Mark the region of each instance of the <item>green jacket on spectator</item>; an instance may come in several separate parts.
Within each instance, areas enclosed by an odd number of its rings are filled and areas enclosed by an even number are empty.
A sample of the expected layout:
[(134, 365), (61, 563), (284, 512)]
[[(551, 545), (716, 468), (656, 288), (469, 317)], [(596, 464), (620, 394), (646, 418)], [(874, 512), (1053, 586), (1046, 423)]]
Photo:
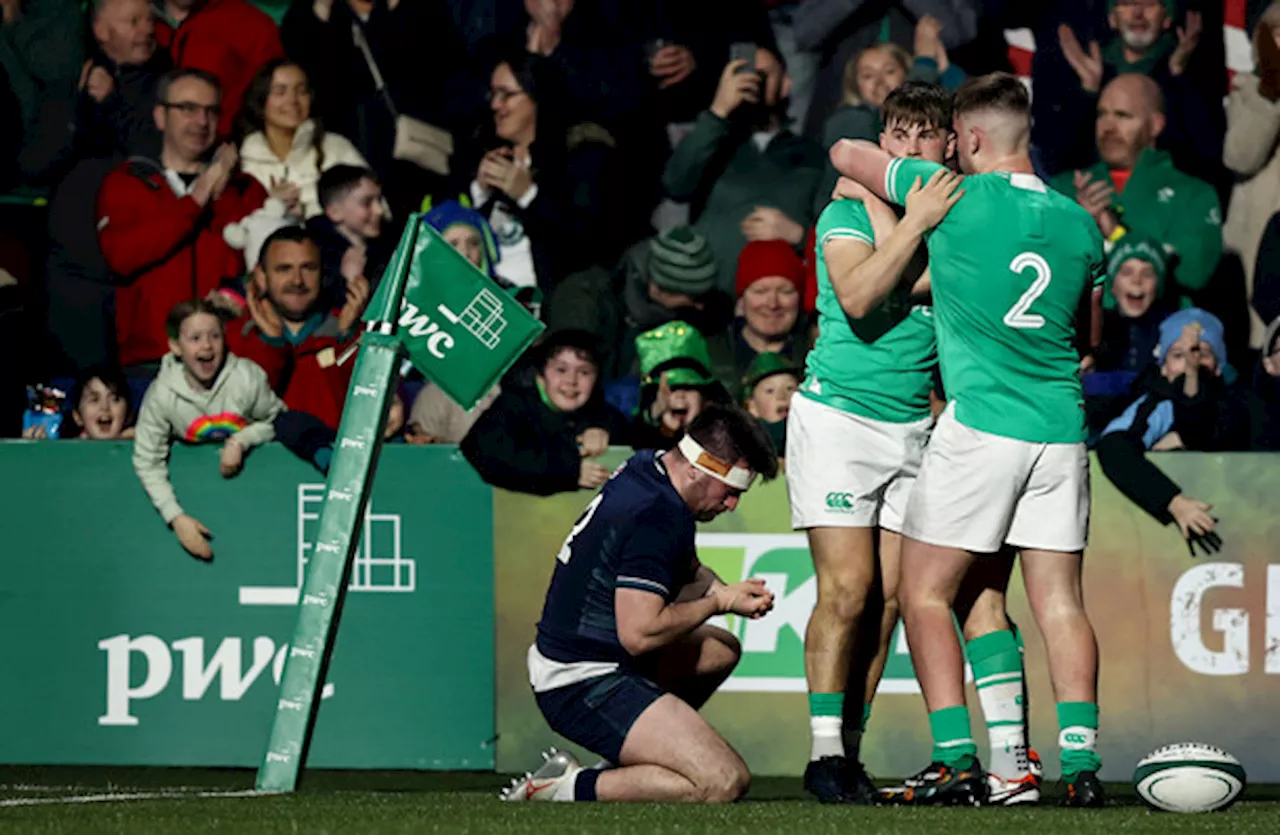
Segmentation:
[(740, 229), (741, 222), (758, 207), (773, 207), (806, 229), (814, 222), (815, 195), (823, 172), (824, 154), (815, 142), (783, 130), (774, 135), (762, 151), (748, 132), (706, 110), (698, 115), (692, 131), (675, 147), (663, 173), (663, 186), (674, 200), (692, 202), (693, 226), (706, 237), (716, 257), (718, 268), (716, 287), (732, 295), (737, 258), (746, 241)]
[[(1169, 153), (1149, 148), (1143, 151), (1122, 193), (1117, 191), (1112, 203), (1122, 226), (1137, 233), (1154, 238), (1176, 253), (1172, 274), (1182, 306), (1189, 306), (1188, 294), (1203, 288), (1208, 283), (1222, 254), (1222, 216), (1217, 194), (1209, 184), (1176, 170)], [(1073, 181), (1075, 171), (1067, 170), (1054, 177), (1050, 183), (1054, 189), (1074, 199), (1076, 191)], [(1099, 161), (1086, 171), (1096, 180), (1105, 178), (1115, 184), (1104, 162)]]

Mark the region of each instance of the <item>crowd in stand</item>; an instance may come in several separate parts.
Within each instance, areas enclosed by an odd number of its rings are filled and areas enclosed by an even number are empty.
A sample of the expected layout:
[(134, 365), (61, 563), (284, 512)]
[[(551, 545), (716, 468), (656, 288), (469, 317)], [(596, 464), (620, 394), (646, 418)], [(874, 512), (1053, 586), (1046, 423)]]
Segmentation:
[[(1170, 488), (1144, 469), (1146, 449), (1280, 449), (1280, 2), (1243, 0), (1255, 69), (1228, 77), (1222, 47), (1223, 4), (1185, 0), (366, 0), (0, 0), (0, 114), (0, 187), (47, 194), (45, 240), (0, 227), (0, 312), (7, 367), (0, 375), (0, 436), (132, 438), (147, 493), (190, 551), (207, 550), (200, 523), (182, 513), (163, 470), (169, 443), (223, 439), (222, 472), (234, 475), (251, 446), (276, 438), (324, 471), (351, 376), (360, 320), (405, 221), (417, 215), (547, 324), (547, 336), (469, 413), (413, 374), (402, 381), (388, 437), (409, 443), (455, 443), (491, 484), (542, 494), (600, 486), (608, 472), (595, 461), (610, 444), (668, 448), (707, 401), (745, 403), (779, 441), (816, 327), (813, 225), (837, 179), (824, 151), (837, 138), (879, 139), (884, 96), (909, 77), (953, 88), (970, 75), (1010, 68), (1003, 32), (1024, 27), (1035, 34), (1033, 152), (1041, 178), (1077, 201), (1096, 221), (1110, 252), (1099, 345), (1082, 363), (1090, 428), (1108, 473), (1144, 506), (1165, 508)], [(60, 430), (32, 417), (26, 386), (48, 383), (67, 391)]]

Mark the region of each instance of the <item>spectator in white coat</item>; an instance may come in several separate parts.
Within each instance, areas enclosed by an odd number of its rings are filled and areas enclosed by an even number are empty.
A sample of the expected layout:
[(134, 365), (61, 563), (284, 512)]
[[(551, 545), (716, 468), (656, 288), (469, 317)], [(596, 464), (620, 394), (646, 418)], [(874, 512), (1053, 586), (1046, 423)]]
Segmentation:
[(343, 136), (326, 132), (318, 120), (312, 118), (312, 93), (306, 73), (299, 65), (287, 59), (277, 59), (265, 64), (253, 80), (246, 96), (242, 117), (244, 138), (240, 150), (242, 170), (260, 181), (270, 194), (285, 201), (292, 213), (307, 220), (322, 213), (317, 186), (321, 173), (337, 165), (349, 165), (365, 168), (369, 165), (352, 143)]
[[(1280, 209), (1280, 85), (1280, 0), (1267, 7), (1254, 32), (1256, 68), (1254, 73), (1239, 73), (1235, 77), (1227, 108), (1228, 126), (1224, 147), (1224, 163), (1237, 177), (1223, 231), (1225, 249), (1241, 259), (1251, 300), (1254, 290), (1256, 263), (1260, 243), (1269, 221)], [(1256, 348), (1261, 346), (1265, 322), (1253, 312), (1250, 345)]]

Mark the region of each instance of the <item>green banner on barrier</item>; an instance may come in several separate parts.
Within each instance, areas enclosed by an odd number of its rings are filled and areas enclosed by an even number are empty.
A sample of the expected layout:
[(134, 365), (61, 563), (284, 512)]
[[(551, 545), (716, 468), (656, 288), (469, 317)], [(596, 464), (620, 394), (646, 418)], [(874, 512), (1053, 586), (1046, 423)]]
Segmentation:
[[(1271, 503), (1256, 498), (1280, 494), (1280, 458), (1263, 455), (1195, 455), (1183, 453), (1158, 456), (1159, 464), (1191, 494), (1216, 505), (1226, 549), (1212, 558), (1191, 559), (1175, 528), (1159, 526), (1120, 495), (1095, 466), (1091, 543), (1085, 562), (1086, 603), (1101, 643), (1101, 749), (1106, 779), (1128, 779), (1138, 758), (1161, 744), (1194, 739), (1222, 746), (1241, 759), (1253, 780), (1280, 780), (1280, 729), (1267, 719), (1280, 693), (1280, 567), (1269, 563), (1280, 540), (1280, 522)], [(737, 511), (699, 529), (699, 555), (728, 582), (763, 576), (778, 595), (774, 612), (761, 620), (720, 619), (743, 643), (743, 661), (704, 713), (738, 749), (756, 774), (800, 774), (808, 758), (810, 744), (803, 660), (803, 636), (817, 593), (804, 534), (791, 531), (785, 483), (780, 479), (747, 492)], [(584, 492), (541, 499), (495, 490), (497, 605), (499, 771), (526, 770), (548, 744), (566, 745), (543, 722), (529, 689), (525, 660), (558, 547), (589, 496)], [(913, 773), (929, 761), (930, 743), (925, 711), (900, 627), (862, 749), (871, 773), (887, 777)], [(1026, 636), (1032, 740), (1051, 774), (1057, 774), (1056, 716), (1042, 645), (1016, 574), (1009, 607)], [(985, 737), (977, 700), (970, 689), (971, 716), (982, 749)]]
[[(185, 508), (213, 530), (214, 561), (206, 565), (186, 555), (150, 505), (131, 468), (129, 443), (50, 441), (0, 443), (0, 511), (5, 581), (0, 603), (0, 665), (8, 685), (0, 688), (0, 763), (257, 766), (261, 760), (307, 566), (316, 548), (324, 479), (277, 446), (255, 450), (235, 480), (220, 478), (217, 448), (175, 448), (171, 464), (172, 480)], [(325, 684), (309, 765), (332, 768), (492, 769), (493, 765), (492, 494), (454, 448), (393, 445), (384, 450), (371, 502), (363, 515), (340, 637)]]

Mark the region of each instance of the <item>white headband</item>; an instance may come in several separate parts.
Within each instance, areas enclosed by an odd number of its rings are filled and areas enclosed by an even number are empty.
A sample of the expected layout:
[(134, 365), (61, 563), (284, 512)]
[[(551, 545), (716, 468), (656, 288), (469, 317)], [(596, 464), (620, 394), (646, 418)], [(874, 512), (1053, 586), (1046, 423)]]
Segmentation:
[(686, 433), (678, 443), (678, 448), (684, 457), (694, 468), (739, 491), (745, 491), (750, 488), (756, 476), (754, 472), (746, 468), (730, 465), (708, 452), (695, 440)]

